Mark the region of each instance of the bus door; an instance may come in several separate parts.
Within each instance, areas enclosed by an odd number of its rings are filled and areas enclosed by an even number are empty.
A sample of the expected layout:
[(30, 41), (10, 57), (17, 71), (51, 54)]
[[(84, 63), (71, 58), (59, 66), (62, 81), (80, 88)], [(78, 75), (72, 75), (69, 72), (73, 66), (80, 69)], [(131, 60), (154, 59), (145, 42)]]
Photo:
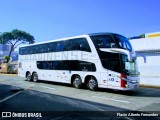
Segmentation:
[(120, 68), (121, 70), (120, 65), (120, 59), (111, 59), (109, 60), (108, 61), (108, 87), (120, 87), (120, 80), (118, 76), (120, 75)]

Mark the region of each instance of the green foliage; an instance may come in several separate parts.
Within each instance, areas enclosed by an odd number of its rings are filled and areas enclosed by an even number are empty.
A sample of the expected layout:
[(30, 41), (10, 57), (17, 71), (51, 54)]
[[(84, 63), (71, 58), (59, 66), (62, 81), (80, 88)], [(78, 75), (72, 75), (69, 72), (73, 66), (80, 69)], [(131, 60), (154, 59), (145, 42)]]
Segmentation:
[(8, 56), (4, 56), (4, 59), (7, 61), (11, 60), (10, 59), (10, 57)]
[(141, 38), (145, 38), (145, 34), (143, 34), (142, 33)]
[(30, 43), (28, 44), (30, 44), (34, 43), (34, 39), (35, 40), (33, 36), (26, 32), (21, 30), (15, 29), (10, 32), (5, 32), (0, 35), (0, 43), (2, 44), (6, 44), (7, 43), (12, 44), (20, 42), (24, 44)]
[[(33, 36), (30, 34), (24, 31), (16, 29), (15, 29), (10, 32), (5, 32), (0, 35), (0, 44), (10, 44), (11, 48), (11, 49), (8, 56), (10, 57), (12, 52), (16, 48), (20, 45), (23, 44), (32, 44), (36, 41), (33, 40), (35, 40)], [(7, 60), (7, 64), (8, 62), (10, 60)]]

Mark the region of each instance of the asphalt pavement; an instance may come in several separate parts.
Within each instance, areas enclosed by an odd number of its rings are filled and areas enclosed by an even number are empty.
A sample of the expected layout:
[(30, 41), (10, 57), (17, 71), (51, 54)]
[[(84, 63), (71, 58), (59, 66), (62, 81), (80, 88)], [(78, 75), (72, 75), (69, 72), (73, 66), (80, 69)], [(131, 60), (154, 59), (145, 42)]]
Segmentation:
[[(25, 81), (25, 79), (17, 76), (12, 76), (0, 75), (0, 112), (7, 112), (11, 113), (11, 119), (26, 119), (44, 119), (49, 120), (54, 119), (59, 120), (68, 119), (66, 120), (73, 119), (89, 119), (87, 120), (97, 119), (101, 120), (102, 119), (133, 119), (160, 119), (155, 115), (160, 115), (160, 93), (159, 95), (160, 89), (148, 88), (139, 88), (135, 90), (127, 92), (116, 91), (112, 90), (104, 89), (100, 89), (94, 92), (85, 89), (76, 89), (69, 85), (50, 82), (46, 82), (42, 81), (37, 83)], [(2, 117), (1, 113), (1, 119), (10, 119), (10, 117)], [(154, 115), (154, 117), (145, 116), (143, 115)], [(33, 117), (30, 116), (33, 115)]]

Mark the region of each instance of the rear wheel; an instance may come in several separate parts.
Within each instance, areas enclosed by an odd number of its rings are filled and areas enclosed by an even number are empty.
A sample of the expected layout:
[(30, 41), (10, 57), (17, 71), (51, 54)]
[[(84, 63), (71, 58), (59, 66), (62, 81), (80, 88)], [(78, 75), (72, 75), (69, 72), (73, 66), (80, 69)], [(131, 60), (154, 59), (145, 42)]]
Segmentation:
[(82, 81), (80, 76), (75, 76), (73, 80), (73, 85), (74, 87), (79, 89), (80, 88), (82, 87)]
[(90, 77), (87, 83), (88, 90), (89, 88), (91, 91), (95, 91), (98, 87), (98, 83), (96, 79), (97, 78), (91, 77)]
[(27, 77), (27, 81), (32, 81), (32, 78), (30, 72), (28, 72), (27, 75), (26, 79)]
[(36, 82), (38, 81), (38, 74), (37, 73), (33, 73), (33, 81)]

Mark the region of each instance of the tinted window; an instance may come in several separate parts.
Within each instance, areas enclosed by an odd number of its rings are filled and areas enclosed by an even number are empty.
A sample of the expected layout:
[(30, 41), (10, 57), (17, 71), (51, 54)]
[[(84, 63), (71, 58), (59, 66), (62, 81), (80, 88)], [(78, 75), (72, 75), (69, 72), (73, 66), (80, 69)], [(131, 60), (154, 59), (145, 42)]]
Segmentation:
[(86, 38), (77, 38), (79, 39), (74, 39), (62, 41), (55, 42), (43, 44), (31, 46), (25, 47), (20, 48), (19, 54), (20, 53), (21, 55), (32, 54), (41, 53), (54, 52), (69, 51), (78, 50), (82, 51), (91, 52), (91, 50)]
[(91, 50), (87, 41), (85, 38), (81, 38), (83, 39), (80, 39), (80, 50), (83, 51), (91, 52)]
[(40, 44), (42, 45), (38, 45), (38, 53), (45, 53), (47, 50), (47, 44)]
[(52, 42), (54, 43), (48, 43), (47, 46), (47, 52), (55, 52), (56, 44), (57, 43)]
[(121, 69), (120, 60), (121, 59), (109, 59), (105, 60), (101, 60), (103, 67), (109, 70), (111, 70), (116, 72), (120, 72), (121, 71), (120, 67)]
[(26, 50), (26, 49), (27, 48), (23, 47), (19, 49), (19, 53), (20, 55), (24, 55)]
[(36, 51), (36, 46), (30, 46), (29, 49), (29, 54), (34, 54)]
[(129, 41), (126, 37), (116, 34), (115, 37), (119, 44), (120, 48), (127, 49), (127, 50), (132, 51), (132, 47)]
[(72, 48), (70, 49), (74, 50), (78, 50), (82, 51), (91, 52), (90, 46), (89, 45), (86, 39), (87, 38), (79, 38), (77, 39), (73, 39), (72, 41), (72, 45), (71, 43)]
[(102, 66), (106, 69), (114, 71), (121, 73), (122, 69), (121, 70), (121, 65), (120, 61), (121, 63), (121, 58), (119, 53), (115, 53), (105, 52), (98, 50), (97, 49), (101, 62), (102, 62)]
[(79, 64), (79, 70), (82, 71), (96, 71), (96, 69), (95, 64), (88, 62), (80, 61)]
[(65, 45), (64, 51), (71, 51), (72, 49), (72, 40), (68, 40), (64, 41), (64, 47)]
[(63, 41), (58, 41), (60, 42), (56, 42), (56, 52), (64, 51), (64, 46), (65, 48), (64, 43)]
[(117, 48), (117, 47), (116, 43), (111, 35), (99, 35), (95, 36), (92, 36), (91, 38), (96, 48)]
[(71, 41), (71, 47), (72, 45), (71, 50), (80, 50), (80, 43), (79, 39), (74, 39), (72, 40)]
[(37, 61), (37, 67), (38, 69), (53, 70), (65, 70), (80, 71), (96, 71), (96, 68), (94, 63), (87, 62), (75, 60), (68, 61), (70, 60), (65, 60), (63, 61)]

